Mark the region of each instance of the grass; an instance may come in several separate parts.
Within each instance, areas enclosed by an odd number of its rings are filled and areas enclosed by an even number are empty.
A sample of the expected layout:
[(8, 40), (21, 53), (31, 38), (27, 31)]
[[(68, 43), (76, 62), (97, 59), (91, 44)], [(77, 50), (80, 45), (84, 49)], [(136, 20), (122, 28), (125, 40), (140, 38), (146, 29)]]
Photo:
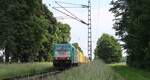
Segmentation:
[(102, 61), (98, 60), (91, 63), (78, 66), (80, 67), (75, 67), (71, 69), (64, 71), (62, 73), (52, 76), (49, 77), (49, 80), (125, 80), (123, 79), (117, 74), (111, 70), (111, 68), (103, 63)]
[(150, 71), (149, 71), (138, 69), (133, 68), (129, 67), (125, 64), (111, 64), (111, 66), (114, 70), (116, 72), (121, 75), (121, 76), (125, 78), (125, 80), (150, 80)]
[(16, 77), (31, 75), (44, 72), (48, 71), (52, 65), (50, 62), (47, 62), (43, 63), (32, 63), (18, 64), (0, 64), (0, 79), (4, 79)]

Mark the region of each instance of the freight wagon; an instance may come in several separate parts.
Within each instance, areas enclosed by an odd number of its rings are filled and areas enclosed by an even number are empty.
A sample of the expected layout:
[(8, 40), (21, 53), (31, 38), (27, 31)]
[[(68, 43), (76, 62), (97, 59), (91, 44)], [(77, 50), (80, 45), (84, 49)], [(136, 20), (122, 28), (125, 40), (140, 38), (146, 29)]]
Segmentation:
[(53, 54), (53, 65), (56, 67), (68, 67), (72, 65), (76, 65), (85, 63), (89, 63), (87, 62), (89, 61), (87, 57), (84, 56), (83, 52), (82, 52), (77, 49), (71, 44), (67, 43), (68, 44), (54, 44), (53, 47), (52, 56)]

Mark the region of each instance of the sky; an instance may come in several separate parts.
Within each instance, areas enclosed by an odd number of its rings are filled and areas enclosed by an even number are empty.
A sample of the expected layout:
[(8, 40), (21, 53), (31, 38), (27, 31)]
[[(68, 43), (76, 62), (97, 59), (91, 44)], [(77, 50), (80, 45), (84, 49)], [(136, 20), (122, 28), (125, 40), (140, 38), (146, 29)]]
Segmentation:
[[(108, 10), (111, 8), (110, 1), (112, 0), (91, 0), (92, 8), (92, 45), (93, 50), (92, 48), (93, 52), (96, 46), (96, 43), (98, 39), (103, 33), (107, 33), (113, 36), (115, 36), (115, 31), (116, 30), (112, 29), (114, 21), (113, 23), (113, 18), (114, 20), (113, 14)], [(54, 0), (43, 0), (43, 3), (47, 5), (51, 12), (53, 12), (54, 16), (58, 18), (56, 19), (61, 22), (69, 24), (71, 28), (71, 43), (78, 42), (80, 46), (84, 52), (87, 57), (87, 25), (85, 25), (73, 19), (67, 17), (61, 13), (51, 8), (52, 7), (58, 7)], [(87, 9), (85, 8), (67, 8), (67, 10), (68, 10), (74, 14), (81, 19), (87, 22)], [(58, 0), (56, 1), (68, 3), (81, 4), (87, 4), (88, 0)], [(59, 3), (60, 4), (65, 7), (79, 7), (76, 5), (71, 5)], [(58, 9), (62, 11), (64, 10), (60, 8), (59, 8)], [(62, 19), (62, 17), (64, 18), (66, 19)]]

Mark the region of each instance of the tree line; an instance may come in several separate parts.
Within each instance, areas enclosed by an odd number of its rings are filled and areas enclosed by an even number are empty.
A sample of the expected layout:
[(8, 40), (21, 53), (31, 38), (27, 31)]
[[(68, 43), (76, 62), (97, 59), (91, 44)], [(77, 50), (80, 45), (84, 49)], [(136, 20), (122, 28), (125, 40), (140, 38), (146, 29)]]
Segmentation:
[(110, 10), (113, 14), (114, 12), (115, 20), (114, 18), (115, 23), (114, 24), (114, 28), (116, 31), (116, 35), (118, 35), (119, 36), (121, 41), (125, 42), (124, 47), (127, 51), (126, 52), (128, 56), (127, 57), (127, 64), (130, 66), (140, 68), (146, 68), (150, 69), (149, 64), (150, 66), (150, 14), (150, 1), (148, 0), (113, 0), (111, 3), (112, 7), (113, 6)]
[(0, 0), (0, 49), (5, 49), (5, 54), (4, 54), (6, 58), (6, 62), (9, 62), (9, 57), (11, 57), (12, 62), (25, 62), (42, 61), (46, 61), (50, 59), (48, 58), (52, 56), (48, 53), (50, 53), (52, 44), (55, 43), (65, 43), (69, 42), (71, 38), (70, 35), (70, 27), (68, 24), (64, 24), (60, 22), (57, 21), (53, 15), (53, 13), (49, 11), (49, 10), (43, 3), (42, 5), (42, 0)]

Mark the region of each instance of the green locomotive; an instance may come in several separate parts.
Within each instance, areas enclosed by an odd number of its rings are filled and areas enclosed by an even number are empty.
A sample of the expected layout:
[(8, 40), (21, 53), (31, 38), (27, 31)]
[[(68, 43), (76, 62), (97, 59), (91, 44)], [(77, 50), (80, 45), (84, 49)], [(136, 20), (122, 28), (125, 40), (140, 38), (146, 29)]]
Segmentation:
[(68, 43), (66, 44), (54, 44), (53, 47), (53, 52), (52, 50), (53, 58), (54, 58), (53, 60), (53, 64), (56, 68), (57, 67), (69, 66), (73, 64), (77, 64), (77, 57), (76, 59), (77, 56), (75, 47)]
[(78, 49), (75, 48), (72, 44), (68, 43), (64, 44), (54, 44), (53, 47), (52, 56), (53, 54), (53, 65), (56, 67), (67, 67), (68, 65), (68, 67), (72, 65), (78, 66), (76, 65), (80, 64), (87, 63), (89, 62), (89, 60), (83, 53), (83, 52)]

